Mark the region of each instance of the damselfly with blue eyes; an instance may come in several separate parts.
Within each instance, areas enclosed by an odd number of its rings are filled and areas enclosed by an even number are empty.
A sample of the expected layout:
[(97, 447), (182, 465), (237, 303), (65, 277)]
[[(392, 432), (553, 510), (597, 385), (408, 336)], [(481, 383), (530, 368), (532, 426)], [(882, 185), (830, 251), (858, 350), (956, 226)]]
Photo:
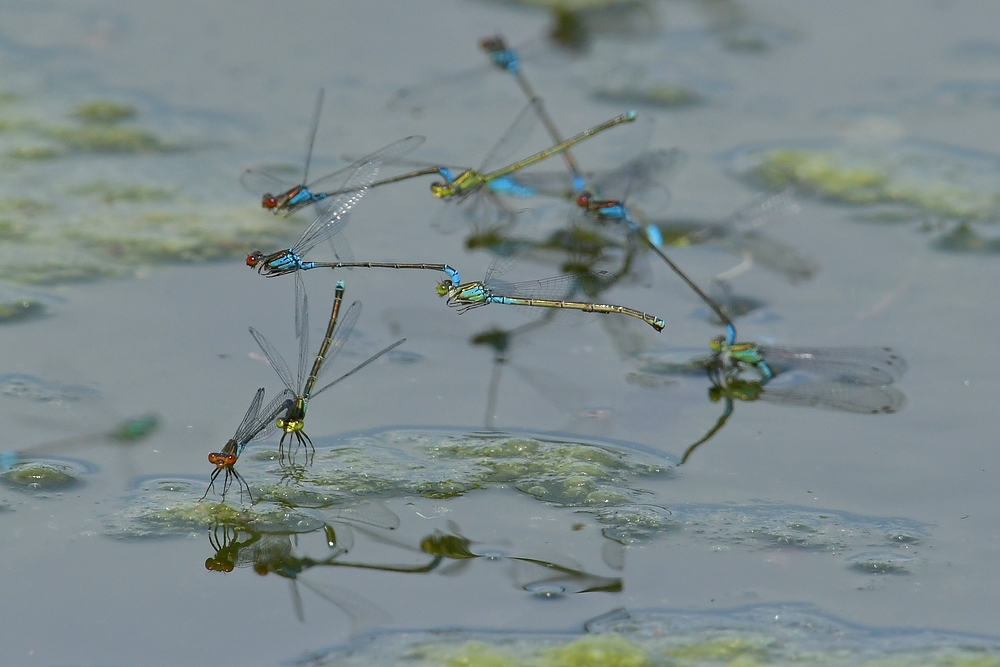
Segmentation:
[(241, 184), (249, 191), (261, 195), (261, 206), (275, 214), (288, 215), (314, 203), (318, 212), (333, 210), (339, 208), (343, 202), (332, 201), (324, 190), (338, 190), (357, 189), (366, 185), (367, 170), (360, 169), (367, 165), (376, 165), (376, 171), (369, 176), (373, 181), (379, 165), (399, 159), (418, 147), (424, 142), (424, 137), (418, 136), (407, 137), (357, 160), (351, 164), (311, 182), (308, 179), (315, 139), (322, 108), (324, 91), (320, 88), (307, 141), (305, 165), (300, 183), (291, 182), (259, 169), (246, 169), (240, 177)]
[(505, 282), (499, 279), (512, 265), (508, 258), (498, 258), (491, 265), (482, 281), (477, 281), (454, 286), (448, 281), (441, 282), (436, 290), (439, 295), (447, 298), (448, 305), (462, 312), (489, 304), (502, 304), (520, 306), (569, 309), (606, 314), (621, 314), (641, 319), (659, 332), (666, 326), (662, 319), (631, 308), (610, 304), (598, 304), (565, 300), (578, 286), (580, 276), (568, 275), (545, 279), (513, 283)]
[(755, 343), (731, 343), (721, 336), (712, 340), (710, 346), (713, 353), (706, 364), (716, 378), (729, 371), (738, 372), (748, 367), (753, 367), (762, 375), (762, 385), (781, 373), (798, 371), (811, 376), (845, 384), (873, 386), (883, 386), (891, 384), (902, 377), (908, 368), (904, 359), (890, 347), (853, 348), (813, 348), (772, 345), (759, 345)]
[(248, 484), (234, 467), (247, 444), (267, 438), (277, 430), (276, 418), (291, 409), (294, 404), (294, 394), (286, 389), (273, 399), (267, 406), (262, 408), (265, 392), (265, 388), (259, 388), (244, 417), (233, 436), (219, 452), (210, 453), (207, 458), (217, 468), (211, 473), (210, 483), (202, 499), (206, 498), (210, 490), (214, 490), (214, 482), (221, 473), (225, 473), (221, 497), (223, 501), (234, 477), (240, 489), (241, 501), (244, 486), (253, 501)]
[(345, 289), (343, 281), (338, 281), (331, 315), (324, 337), (311, 368), (308, 372), (308, 306), (305, 291), (296, 291), (296, 322), (300, 323), (298, 371), (294, 380), (287, 364), (274, 346), (262, 335), (251, 327), (249, 331), (293, 398), (292, 402), (283, 415), (276, 420), (276, 424), (283, 432), (279, 445), (279, 454), (283, 459), (285, 439), (291, 437), (298, 445), (306, 445), (309, 451), (313, 451), (312, 441), (303, 429), (308, 404), (311, 399), (362, 369), (405, 341), (401, 339), (383, 349), (340, 377), (316, 391), (315, 385), (330, 362), (338, 356), (361, 314), (362, 306), (360, 301), (356, 301), (349, 307), (338, 328), (338, 319)]

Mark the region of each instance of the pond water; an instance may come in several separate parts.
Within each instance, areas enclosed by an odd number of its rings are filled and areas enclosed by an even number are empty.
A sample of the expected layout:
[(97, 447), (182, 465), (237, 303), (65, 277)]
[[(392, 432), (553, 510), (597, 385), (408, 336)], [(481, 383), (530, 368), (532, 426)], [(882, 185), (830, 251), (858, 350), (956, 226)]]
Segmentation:
[[(993, 415), (1000, 357), (983, 342), (998, 325), (993, 288), (1000, 278), (999, 8), (989, 2), (841, 3), (687, 1), (567, 3), (555, 14), (541, 2), (185, 3), (143, 4), (87, 0), (75, 3), (6, 3), (0, 7), (0, 326), (0, 404), (7, 428), (0, 464), (0, 621), (4, 664), (623, 665), (819, 662), (1000, 663), (1000, 550), (994, 502), (1000, 465)], [(223, 501), (223, 476), (208, 493), (210, 462), (237, 428), (258, 386), (277, 397), (282, 385), (246, 328), (258, 329), (295, 367), (295, 279), (261, 277), (243, 263), (248, 251), (289, 247), (313, 215), (273, 216), (238, 182), (242, 170), (260, 166), (298, 180), (318, 89), (326, 93), (309, 173), (315, 178), (407, 135), (427, 140), (381, 176), (432, 164), (478, 166), (525, 105), (524, 93), (477, 50), (477, 40), (500, 31), (521, 50), (523, 71), (565, 137), (635, 108), (639, 119), (575, 146), (572, 155), (604, 197), (631, 196), (636, 223), (661, 236), (667, 255), (735, 315), (741, 341), (810, 348), (821, 358), (862, 358), (867, 371), (894, 351), (890, 378), (864, 383), (775, 364), (778, 376), (763, 386), (754, 370), (713, 383), (701, 365), (721, 329), (712, 310), (652, 253), (612, 226), (596, 226), (559, 196), (503, 200), (516, 214), (447, 205), (429, 196), (426, 176), (367, 192), (337, 243), (338, 254), (361, 261), (449, 263), (468, 281), (483, 277), (497, 255), (519, 257), (506, 279), (531, 280), (585, 270), (577, 298), (627, 306), (664, 319), (662, 333), (630, 317), (492, 305), (459, 314), (435, 294), (436, 272), (369, 269), (306, 272), (314, 355), (340, 278), (364, 312), (324, 380), (331, 381), (401, 337), (407, 341), (310, 403), (306, 427), (316, 451), (273, 438), (247, 446)], [(523, 182), (571, 190), (564, 162), (556, 156), (527, 171)], [(513, 161), (551, 144), (537, 122), (505, 151)], [(638, 180), (616, 168), (641, 155)], [(333, 259), (324, 242), (308, 258)]]

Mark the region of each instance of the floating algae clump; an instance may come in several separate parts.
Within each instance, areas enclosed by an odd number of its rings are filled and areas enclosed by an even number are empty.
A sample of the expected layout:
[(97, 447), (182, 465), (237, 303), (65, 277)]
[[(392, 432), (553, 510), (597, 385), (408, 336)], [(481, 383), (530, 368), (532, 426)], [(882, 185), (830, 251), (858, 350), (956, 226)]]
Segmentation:
[(138, 114), (133, 106), (106, 101), (94, 101), (76, 105), (73, 116), (86, 123), (111, 124), (133, 118)]
[(900, 141), (891, 143), (861, 144), (834, 142), (785, 146), (780, 145), (756, 146), (734, 150), (728, 157), (731, 171), (740, 178), (764, 189), (778, 189), (795, 186), (828, 200), (851, 205), (874, 205), (904, 207), (917, 216), (968, 221), (1000, 219), (1000, 160), (995, 156), (926, 142)]
[(0, 479), (5, 485), (15, 488), (34, 491), (49, 491), (66, 489), (77, 485), (80, 481), (77, 475), (81, 472), (71, 465), (53, 461), (38, 460), (16, 464), (10, 469), (0, 475)]
[(313, 465), (303, 472), (299, 483), (308, 488), (334, 490), (354, 496), (412, 494), (432, 498), (455, 497), (476, 489), (506, 484), (547, 502), (576, 507), (590, 507), (624, 503), (637, 494), (633, 486), (635, 478), (667, 474), (671, 467), (665, 462), (607, 445), (503, 434), (462, 434), (425, 432), (385, 431), (337, 439), (332, 447), (318, 447)]
[[(415, 496), (438, 499), (460, 496), (478, 489), (507, 485), (547, 502), (586, 509), (626, 502), (643, 494), (635, 485), (640, 478), (666, 475), (671, 467), (656, 458), (606, 444), (564, 441), (526, 435), (490, 434), (463, 434), (454, 432), (388, 430), (349, 435), (324, 441), (315, 437), (316, 453), (311, 465), (282, 464), (276, 450), (253, 448), (243, 453), (236, 468), (249, 484), (255, 503), (240, 502), (235, 483), (227, 495), (227, 502), (244, 509), (238, 515), (258, 528), (267, 522), (292, 532), (315, 530), (363, 504), (383, 498)], [(206, 468), (204, 481), (156, 480), (143, 482), (107, 522), (112, 535), (131, 537), (175, 535), (209, 527), (214, 522), (229, 522), (230, 505), (202, 500), (210, 470)]]
[(519, 631), (486, 632), (442, 630), (382, 632), (345, 646), (307, 654), (294, 664), (312, 667), (359, 667), (368, 665), (422, 667), (713, 667), (727, 664), (734, 667), (820, 665), (848, 667), (858, 665), (906, 665), (952, 667), (1000, 667), (1000, 639), (920, 630), (914, 631), (871, 630), (846, 624), (803, 605), (766, 605), (714, 613), (696, 612), (647, 611), (631, 615), (622, 610), (588, 622), (584, 634)]
[(164, 143), (154, 134), (142, 129), (122, 127), (113, 127), (98, 125), (87, 125), (79, 128), (65, 127), (51, 128), (45, 133), (51, 138), (61, 143), (70, 150), (91, 153), (149, 153), (173, 150), (171, 146)]
[(174, 189), (154, 186), (131, 184), (120, 184), (104, 182), (97, 182), (71, 189), (72, 194), (95, 196), (101, 199), (105, 204), (110, 205), (121, 203), (139, 204), (165, 201), (174, 197), (176, 193)]

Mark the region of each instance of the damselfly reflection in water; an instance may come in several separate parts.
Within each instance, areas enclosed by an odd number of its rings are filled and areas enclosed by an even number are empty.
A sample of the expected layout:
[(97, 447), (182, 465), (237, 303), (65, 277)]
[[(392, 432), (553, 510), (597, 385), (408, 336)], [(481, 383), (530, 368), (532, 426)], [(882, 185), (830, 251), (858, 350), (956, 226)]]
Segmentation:
[(293, 398), (293, 404), (276, 421), (277, 425), (283, 432), (279, 446), (279, 455), (284, 458), (284, 441), (290, 436), (296, 443), (296, 449), (301, 445), (307, 445), (307, 461), (313, 449), (312, 441), (304, 431), (304, 421), (309, 401), (323, 392), (349, 377), (405, 341), (401, 339), (383, 349), (340, 377), (316, 391), (315, 385), (327, 367), (339, 354), (357, 322), (362, 310), (361, 301), (354, 301), (337, 327), (345, 287), (343, 281), (338, 281), (332, 311), (324, 337), (311, 368), (308, 372), (308, 303), (304, 290), (296, 293), (296, 322), (300, 322), (298, 370), (294, 380), (288, 366), (276, 348), (262, 335), (251, 327), (250, 332), (260, 347), (265, 356)]
[(714, 378), (708, 393), (711, 402), (724, 402), (724, 409), (716, 423), (703, 437), (688, 447), (679, 464), (685, 464), (696, 449), (716, 435), (723, 427), (733, 412), (735, 401), (751, 402), (760, 401), (774, 404), (811, 407), (861, 414), (889, 414), (897, 412), (905, 405), (905, 395), (894, 387), (883, 384), (868, 384), (832, 379), (820, 379), (815, 381), (795, 383), (785, 386), (775, 386), (764, 381), (746, 380), (734, 375), (723, 375)]
[(259, 388), (244, 417), (233, 436), (219, 452), (210, 453), (207, 458), (217, 468), (211, 473), (210, 484), (202, 498), (206, 498), (209, 492), (214, 490), (214, 483), (221, 472), (225, 473), (221, 495), (223, 502), (234, 477), (240, 489), (241, 501), (244, 486), (253, 502), (253, 497), (248, 484), (234, 466), (248, 443), (265, 439), (277, 430), (276, 420), (278, 416), (291, 410), (294, 405), (294, 393), (287, 389), (283, 391), (266, 406), (262, 408), (265, 392), (265, 388)]
[(159, 416), (151, 412), (121, 422), (111, 430), (68, 437), (31, 446), (20, 450), (0, 452), (0, 471), (5, 471), (22, 462), (68, 450), (97, 445), (103, 442), (108, 442), (131, 446), (140, 442), (159, 428), (160, 422)]
[(483, 280), (455, 286), (446, 280), (438, 285), (437, 292), (441, 297), (446, 297), (448, 305), (462, 312), (489, 304), (499, 304), (534, 307), (570, 309), (596, 313), (627, 315), (642, 320), (659, 332), (666, 326), (662, 319), (634, 309), (612, 304), (599, 304), (570, 301), (566, 298), (574, 291), (581, 278), (574, 274), (545, 279), (512, 283), (499, 280), (513, 264), (510, 258), (497, 258), (488, 269)]
[(297, 586), (301, 583), (322, 598), (336, 605), (350, 617), (355, 630), (366, 629), (358, 626), (372, 625), (372, 621), (386, 621), (387, 614), (362, 598), (344, 589), (309, 581), (301, 575), (313, 567), (332, 565), (352, 549), (354, 542), (351, 526), (364, 532), (378, 533), (394, 529), (399, 525), (398, 517), (382, 504), (368, 503), (356, 508), (319, 511), (323, 518), (321, 533), (326, 545), (323, 555), (314, 557), (298, 554), (300, 537), (304, 538), (309, 534), (254, 525), (254, 521), (229, 525), (216, 525), (209, 533), (209, 541), (215, 553), (204, 562), (207, 570), (221, 572), (232, 572), (237, 568), (250, 567), (259, 575), (276, 574), (288, 580), (295, 614), (300, 621), (304, 620), (303, 603)]
[(317, 130), (321, 114), (324, 95), (324, 89), (319, 90), (306, 147), (306, 158), (301, 181), (296, 184), (259, 169), (246, 169), (240, 177), (241, 184), (249, 191), (261, 196), (261, 206), (275, 214), (289, 215), (302, 208), (315, 204), (318, 213), (339, 209), (345, 202), (331, 199), (331, 194), (322, 190), (358, 190), (374, 179), (380, 165), (399, 159), (418, 147), (424, 142), (424, 137), (412, 136), (404, 138), (355, 161), (350, 165), (310, 182), (308, 178)]

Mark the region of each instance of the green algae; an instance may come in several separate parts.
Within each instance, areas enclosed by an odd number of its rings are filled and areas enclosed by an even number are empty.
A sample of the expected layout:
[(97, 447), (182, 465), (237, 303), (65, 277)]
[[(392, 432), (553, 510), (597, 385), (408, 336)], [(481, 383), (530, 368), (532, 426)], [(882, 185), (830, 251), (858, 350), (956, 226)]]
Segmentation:
[(10, 150), (7, 155), (12, 159), (17, 160), (33, 161), (40, 160), (51, 160), (62, 156), (65, 154), (51, 146), (19, 146)]
[(606, 667), (730, 667), (824, 665), (832, 667), (885, 667), (904, 665), (952, 667), (995, 667), (1000, 664), (1000, 641), (945, 633), (871, 630), (850, 626), (801, 606), (762, 606), (717, 613), (650, 611), (631, 615), (622, 610), (588, 622), (584, 634), (511, 631), (487, 632), (444, 630), (382, 632), (349, 645), (308, 654), (293, 664), (312, 667), (358, 667), (376, 664), (386, 667)]
[(79, 120), (85, 123), (111, 124), (134, 118), (139, 114), (133, 106), (107, 101), (93, 101), (78, 104), (74, 110), (73, 115)]
[(741, 178), (763, 189), (778, 189), (793, 186), (827, 200), (854, 206), (902, 206), (916, 215), (964, 221), (996, 220), (1000, 215), (1000, 165), (996, 157), (934, 144), (912, 141), (882, 144), (827, 143), (816, 146), (779, 146), (736, 150), (730, 156), (731, 170)]
[(79, 472), (71, 465), (50, 461), (29, 461), (16, 464), (0, 475), (0, 481), (10, 487), (33, 491), (52, 491), (68, 489), (80, 483)]
[(8, 301), (0, 302), (0, 324), (7, 324), (36, 318), (45, 314), (46, 306), (40, 301), (29, 299), (15, 299)]
[[(258, 449), (245, 452), (238, 463), (239, 472), (249, 483), (254, 502), (243, 504), (242, 517), (258, 526), (265, 521), (291, 526), (297, 531), (350, 515), (360, 505), (383, 498), (417, 496), (434, 499), (455, 498), (483, 488), (510, 487), (550, 504), (590, 509), (633, 500), (644, 493), (635, 485), (643, 479), (667, 475), (671, 467), (646, 455), (614, 448), (610, 444), (553, 440), (534, 436), (387, 430), (331, 439), (326, 445), (316, 438), (316, 452), (310, 466), (282, 463), (275, 449)], [(220, 513), (225, 505), (201, 501), (210, 470), (206, 470), (204, 486), (190, 482), (160, 480), (144, 483), (107, 522), (112, 535), (143, 537), (182, 534), (232, 518)], [(238, 507), (239, 494), (234, 485), (226, 501)]]
[[(61, 222), (46, 213), (31, 225), (29, 237), (3, 242), (8, 260), (0, 268), (0, 279), (23, 284), (59, 284), (128, 275), (138, 267), (152, 264), (211, 261), (241, 257), (253, 249), (287, 243), (294, 228), (255, 212), (250, 214), (242, 207), (220, 207), (191, 211), (179, 206), (174, 211), (136, 210), (132, 205), (110, 208), (100, 215), (88, 215), (71, 223)], [(150, 201), (136, 205), (146, 208)]]
[(604, 537), (623, 544), (629, 544), (647, 541), (679, 529), (679, 525), (673, 518), (669, 509), (650, 505), (626, 505), (621, 507), (603, 508), (595, 513), (596, 519), (603, 526), (602, 531)]
[(135, 154), (165, 152), (178, 149), (165, 142), (151, 132), (136, 128), (96, 125), (86, 125), (81, 127), (50, 127), (45, 133), (48, 137), (60, 143), (66, 148), (75, 152), (90, 153)]
[(543, 650), (539, 657), (549, 664), (559, 667), (649, 667), (653, 664), (643, 649), (619, 635), (603, 635), (601, 636), (585, 637), (554, 647)]
[(137, 184), (128, 184), (110, 183), (101, 181), (70, 189), (71, 194), (90, 196), (95, 196), (108, 205), (113, 205), (119, 203), (140, 204), (162, 202), (175, 197), (176, 189)]

